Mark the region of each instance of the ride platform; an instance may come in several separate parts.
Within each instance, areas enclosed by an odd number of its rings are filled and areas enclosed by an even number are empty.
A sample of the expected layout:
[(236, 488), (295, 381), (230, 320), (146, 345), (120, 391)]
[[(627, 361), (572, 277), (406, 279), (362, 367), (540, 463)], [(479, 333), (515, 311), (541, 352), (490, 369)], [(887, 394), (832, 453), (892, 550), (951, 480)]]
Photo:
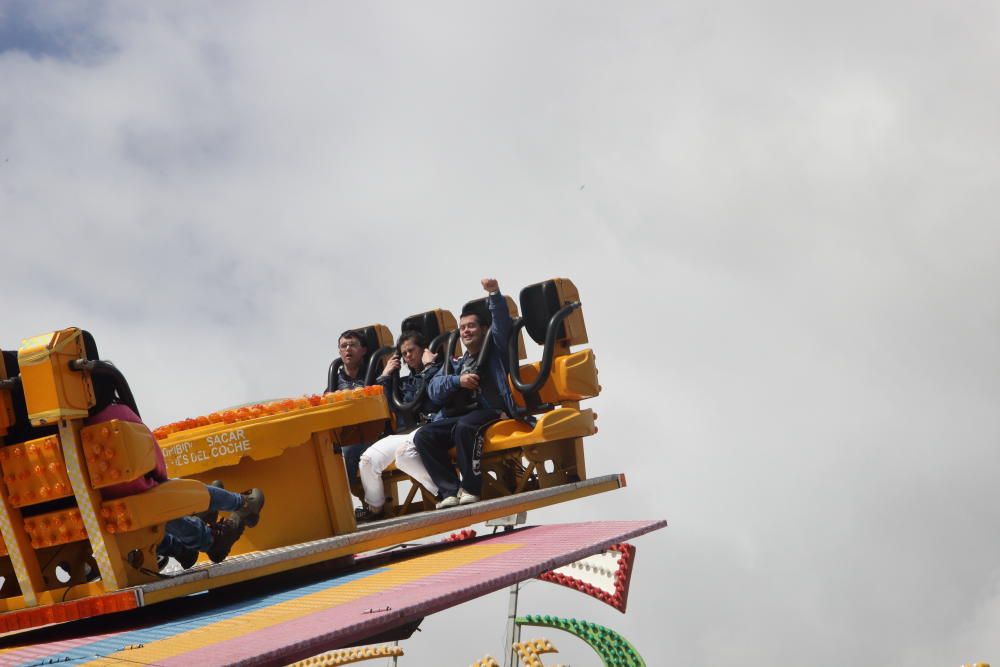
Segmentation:
[[(280, 577), (178, 601), (153, 611), (124, 614), (0, 638), (0, 663), (14, 666), (69, 663), (80, 666), (147, 665), (186, 667), (190, 665), (279, 665), (395, 632), (408, 636), (423, 617), (525, 580), (665, 526), (666, 521), (611, 521), (529, 527), (481, 538), (402, 549), (357, 559), (353, 568), (332, 575), (320, 573), (296, 580)], [(384, 525), (365, 532), (378, 533), (390, 527)]]
[(308, 542), (235, 556), (219, 564), (203, 563), (178, 575), (167, 576), (157, 581), (100, 595), (49, 605), (0, 613), (0, 632), (10, 632), (135, 609), (202, 592), (248, 582), (265, 576), (281, 573), (458, 529), (488, 520), (614, 490), (625, 486), (625, 475), (607, 475), (557, 487), (547, 488), (462, 506), (364, 524), (355, 532)]

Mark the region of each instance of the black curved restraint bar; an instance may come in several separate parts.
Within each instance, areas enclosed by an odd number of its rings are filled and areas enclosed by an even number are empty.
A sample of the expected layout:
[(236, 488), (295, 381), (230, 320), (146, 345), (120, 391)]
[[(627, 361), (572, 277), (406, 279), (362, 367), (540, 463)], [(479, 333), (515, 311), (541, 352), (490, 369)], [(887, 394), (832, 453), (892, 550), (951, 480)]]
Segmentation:
[(21, 384), (21, 377), (19, 374), (10, 378), (4, 379), (0, 379), (0, 390), (12, 390)]
[(343, 363), (341, 359), (338, 357), (331, 362), (328, 372), (328, 382), (326, 390), (326, 393), (330, 393), (336, 391), (337, 378), (338, 372)]
[(98, 360), (77, 359), (69, 362), (69, 369), (76, 371), (88, 371), (93, 374), (105, 375), (112, 378), (118, 396), (125, 405), (133, 410), (137, 416), (141, 416), (133, 395), (127, 381), (121, 371), (110, 362)]
[(514, 323), (508, 347), (509, 372), (512, 384), (525, 398), (528, 403), (533, 402), (537, 404), (537, 393), (549, 378), (554, 358), (553, 354), (559, 326), (573, 311), (581, 307), (581, 303), (577, 301), (565, 306), (552, 315), (548, 323), (541, 362), (538, 376), (530, 383), (526, 383), (521, 380), (518, 353), (518, 334), (525, 324), (523, 317), (517, 319)]
[(369, 358), (367, 370), (365, 376), (365, 386), (370, 386), (375, 383), (378, 376), (379, 368), (378, 362), (384, 357), (388, 356), (396, 352), (396, 348), (392, 346), (385, 346), (375, 351)]

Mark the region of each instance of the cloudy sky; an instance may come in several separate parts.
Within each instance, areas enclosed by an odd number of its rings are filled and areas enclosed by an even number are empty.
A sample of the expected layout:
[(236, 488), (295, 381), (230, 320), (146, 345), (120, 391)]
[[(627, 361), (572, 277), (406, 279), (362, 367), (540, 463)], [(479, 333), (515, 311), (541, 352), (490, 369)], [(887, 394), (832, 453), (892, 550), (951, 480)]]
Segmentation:
[[(495, 274), (508, 292), (550, 276), (571, 276), (580, 290), (605, 392), (593, 402), (602, 431), (587, 443), (590, 474), (627, 473), (628, 489), (531, 515), (536, 522), (666, 517), (671, 527), (640, 540), (629, 613), (623, 616), (544, 583), (531, 584), (522, 595), (522, 611), (585, 617), (621, 630), (654, 665), (948, 665), (1000, 659), (1000, 410), (998, 163), (1000, 159), (1000, 7), (994, 2), (678, 2), (655, 3), (210, 3), (0, 2), (0, 184), (2, 347), (15, 348), (22, 337), (69, 325), (85, 326), (128, 376), (148, 422), (155, 425), (260, 398), (319, 391), (342, 329), (379, 320), (394, 328), (408, 314), (477, 297), (479, 277)], [(430, 619), (407, 648), (411, 664), (427, 664), (436, 645), (460, 664), (500, 651), (507, 598), (502, 592)], [(587, 665), (586, 653), (567, 636), (551, 634), (567, 661)]]

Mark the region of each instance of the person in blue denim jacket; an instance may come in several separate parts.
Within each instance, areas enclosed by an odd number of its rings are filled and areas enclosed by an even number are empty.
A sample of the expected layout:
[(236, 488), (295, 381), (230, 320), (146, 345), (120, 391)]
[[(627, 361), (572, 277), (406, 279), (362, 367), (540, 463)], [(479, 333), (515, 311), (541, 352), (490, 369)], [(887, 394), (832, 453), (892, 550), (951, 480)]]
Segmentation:
[(438, 491), (413, 443), (414, 438), (419, 429), (441, 406), (430, 400), (423, 392), (428, 380), (436, 374), (441, 365), (435, 363), (437, 355), (427, 349), (427, 341), (421, 332), (412, 330), (403, 332), (397, 340), (397, 353), (390, 357), (377, 381), (387, 396), (391, 396), (393, 375), (399, 372), (402, 362), (406, 363), (410, 373), (398, 379), (401, 398), (404, 403), (410, 403), (423, 396), (412, 412), (397, 411), (390, 400), (389, 404), (396, 414), (396, 430), (394, 434), (387, 435), (365, 450), (360, 458), (359, 473), (364, 492), (364, 506), (355, 510), (356, 521), (374, 521), (382, 518), (386, 499), (381, 476), (388, 465), (394, 461), (397, 469), (403, 472), (423, 487), (427, 492), (436, 496)]
[[(459, 323), (460, 337), (466, 351), (462, 357), (444, 361), (450, 364), (451, 374), (438, 373), (428, 382), (428, 396), (432, 401), (448, 406), (460, 399), (461, 407), (442, 410), (416, 433), (414, 443), (439, 492), (438, 509), (480, 501), (482, 482), (480, 462), (482, 452), (482, 433), (489, 424), (499, 419), (516, 413), (513, 399), (507, 380), (508, 371), (507, 352), (512, 322), (496, 278), (485, 278), (480, 282), (489, 295), (487, 301), (491, 321), (482, 321), (475, 311), (463, 310)], [(482, 368), (478, 367), (478, 356), (489, 335), (492, 349), (488, 350)], [(453, 446), (456, 450), (456, 458), (461, 474), (461, 483), (448, 455)]]

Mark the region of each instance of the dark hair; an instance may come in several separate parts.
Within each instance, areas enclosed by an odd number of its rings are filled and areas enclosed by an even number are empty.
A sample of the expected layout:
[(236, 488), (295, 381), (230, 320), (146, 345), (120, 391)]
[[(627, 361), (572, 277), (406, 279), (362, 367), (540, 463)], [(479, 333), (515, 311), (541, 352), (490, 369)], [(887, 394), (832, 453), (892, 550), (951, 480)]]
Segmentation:
[(367, 349), (367, 345), (365, 339), (359, 331), (350, 329), (343, 332), (338, 338), (338, 344), (343, 339), (354, 339), (358, 341), (361, 346)]
[(408, 330), (401, 333), (396, 342), (396, 348), (399, 351), (405, 342), (410, 341), (415, 345), (421, 348), (427, 348), (427, 341), (425, 335), (421, 332), (417, 330)]
[(480, 327), (489, 327), (491, 324), (491, 317), (488, 312), (484, 313), (471, 304), (466, 304), (463, 308), (460, 315), (460, 319), (467, 316), (475, 316)]

